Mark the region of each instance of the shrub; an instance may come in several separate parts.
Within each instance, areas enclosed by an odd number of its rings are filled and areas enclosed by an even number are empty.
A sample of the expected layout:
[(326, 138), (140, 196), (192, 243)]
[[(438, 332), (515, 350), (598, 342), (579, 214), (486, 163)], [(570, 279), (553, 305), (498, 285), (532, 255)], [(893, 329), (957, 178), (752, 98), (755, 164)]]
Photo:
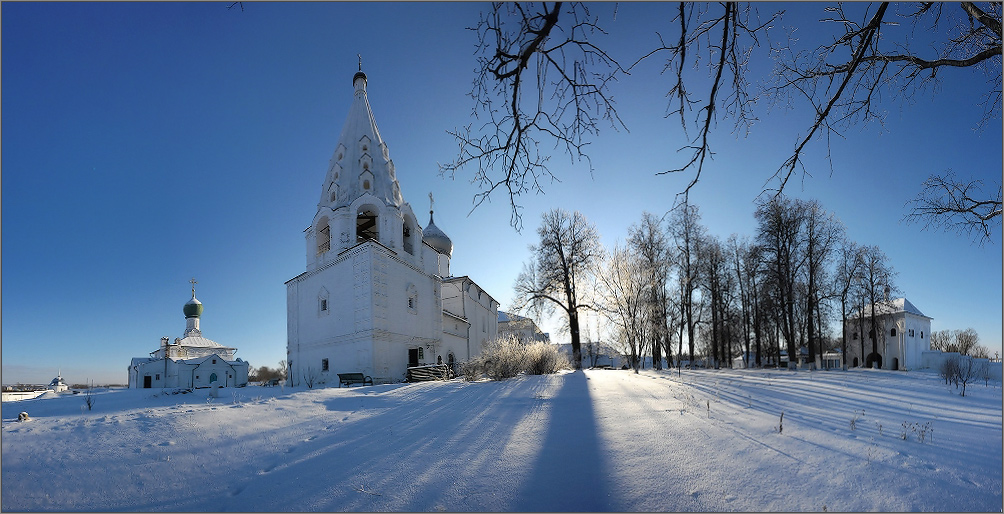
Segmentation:
[(503, 380), (514, 377), (522, 373), (538, 375), (554, 373), (569, 366), (567, 360), (558, 350), (556, 346), (538, 342), (528, 345), (520, 341), (514, 335), (507, 335), (486, 344), (480, 357), (463, 364), (461, 370), (465, 380), (474, 381), (485, 375), (492, 380)]
[(487, 376), (493, 380), (502, 380), (514, 377), (525, 370), (526, 346), (515, 337), (510, 335), (490, 341), (484, 349), (483, 356)]
[(525, 354), (525, 360), (526, 362), (525, 373), (533, 375), (553, 374), (560, 370), (569, 368), (569, 364), (565, 355), (558, 351), (557, 347), (543, 342), (536, 342), (526, 347)]

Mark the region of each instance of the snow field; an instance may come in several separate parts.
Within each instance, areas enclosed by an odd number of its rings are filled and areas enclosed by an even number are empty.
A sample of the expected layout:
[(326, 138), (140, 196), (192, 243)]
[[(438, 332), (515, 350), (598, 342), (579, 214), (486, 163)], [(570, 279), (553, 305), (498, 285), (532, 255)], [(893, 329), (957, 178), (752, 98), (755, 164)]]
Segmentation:
[[(2, 509), (40, 511), (695, 511), (918, 511), (1000, 511), (1002, 506), (1002, 403), (1000, 383), (971, 386), (964, 399), (932, 373), (863, 370), (801, 372), (754, 370), (645, 371), (591, 370), (547, 376), (527, 376), (500, 382), (439, 382), (312, 390), (251, 387), (221, 391), (218, 399), (205, 390), (176, 395), (158, 390), (114, 390), (97, 393), (93, 411), (82, 410), (83, 397), (71, 394), (2, 404)], [(16, 423), (20, 411), (28, 411), (33, 421)]]

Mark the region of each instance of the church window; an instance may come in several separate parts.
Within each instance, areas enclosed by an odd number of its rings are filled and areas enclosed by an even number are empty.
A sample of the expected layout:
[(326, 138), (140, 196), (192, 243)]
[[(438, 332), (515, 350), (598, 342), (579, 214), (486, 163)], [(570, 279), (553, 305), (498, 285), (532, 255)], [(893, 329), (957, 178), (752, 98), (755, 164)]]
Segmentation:
[(379, 240), (378, 224), (377, 226), (378, 217), (373, 211), (366, 209), (358, 213), (357, 218), (357, 228), (356, 233), (357, 244), (369, 240)]
[(217, 363), (216, 359), (213, 359), (212, 362), (212, 364), (216, 364)]
[(334, 191), (333, 190), (330, 194), (330, 202), (335, 202), (336, 200), (336, 192)]
[(910, 337), (914, 337), (915, 335), (915, 330), (913, 329), (909, 329), (909, 335)]
[(326, 288), (322, 287), (321, 288), (317, 296), (318, 300), (318, 315), (327, 315), (329, 312), (329, 294)]
[(210, 376), (209, 381), (211, 383), (215, 383), (218, 379), (218, 377), (216, 373), (212, 373)]
[(160, 380), (160, 374), (158, 373), (159, 374), (155, 374), (155, 380)]
[(406, 289), (406, 293), (408, 297), (407, 303), (410, 314), (417, 314), (417, 306), (418, 300), (417, 289), (414, 284), (408, 284)]
[(923, 339), (924, 337), (924, 333), (922, 330), (920, 333), (920, 338)]
[(322, 371), (329, 371), (329, 361), (327, 358), (323, 358), (321, 364)]
[(422, 347), (418, 347), (418, 357), (420, 360), (424, 359), (424, 348)]
[(891, 331), (891, 336), (894, 337), (897, 335), (897, 331), (896, 328), (892, 328)]
[(318, 223), (317, 234), (317, 251), (318, 255), (322, 254), (330, 250), (330, 226), (326, 217), (322, 217)]
[(858, 335), (855, 331), (855, 333), (853, 333), (852, 338), (853, 340), (857, 340), (858, 339)]
[(409, 254), (413, 254), (413, 249), (412, 230), (407, 221), (403, 226), (402, 233), (403, 249)]

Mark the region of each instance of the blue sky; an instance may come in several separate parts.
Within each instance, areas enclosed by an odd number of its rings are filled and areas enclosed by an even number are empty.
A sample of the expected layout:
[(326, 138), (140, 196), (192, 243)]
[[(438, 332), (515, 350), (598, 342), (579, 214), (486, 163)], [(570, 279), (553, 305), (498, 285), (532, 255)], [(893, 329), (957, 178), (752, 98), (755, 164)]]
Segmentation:
[[(507, 201), (502, 196), (470, 213), (475, 188), (464, 175), (452, 180), (438, 177), (436, 164), (453, 159), (457, 145), (445, 131), (471, 123), (469, 92), (475, 66), (473, 25), (487, 4), (449, 3), (247, 3), (243, 13), (218, 3), (3, 3), (2, 15), (2, 382), (48, 382), (60, 368), (67, 382), (125, 383), (128, 360), (155, 351), (161, 336), (181, 337), (190, 278), (197, 278), (204, 336), (232, 347), (254, 366), (275, 366), (286, 354), (285, 281), (305, 270), (304, 230), (312, 219), (326, 167), (352, 98), (351, 79), (361, 53), (374, 115), (396, 165), (402, 193), (418, 213), (426, 211), (429, 191), (436, 195), (436, 224), (454, 240), (453, 273), (469, 275), (508, 308), (514, 281), (533, 244), (540, 213), (554, 207), (579, 210), (595, 223), (607, 246), (621, 240), (645, 210), (662, 215), (691, 177), (654, 175), (682, 163), (685, 140), (676, 121), (664, 119), (667, 86), (657, 61), (646, 64), (614, 86), (615, 101), (629, 131), (605, 129), (590, 147), (594, 171), (559, 154), (551, 166), (562, 182), (545, 185), (546, 194), (522, 197), (526, 228), (519, 234), (510, 227)], [(899, 289), (941, 329), (974, 327), (992, 352), (1001, 348), (1001, 235), (982, 248), (965, 237), (901, 223), (906, 204), (928, 175), (952, 169), (960, 176), (1001, 180), (1001, 120), (975, 131), (982, 111), (973, 105), (986, 84), (980, 76), (947, 70), (937, 93), (881, 105), (889, 112), (884, 125), (854, 126), (832, 142), (832, 176), (822, 144), (814, 144), (807, 165), (814, 175), (789, 185), (788, 195), (817, 199), (845, 223), (849, 236), (861, 244), (880, 245), (897, 271)], [(712, 142), (716, 155), (692, 195), (711, 234), (754, 234), (754, 198), (812, 120), (804, 110), (762, 110), (749, 137), (737, 137), (722, 120)], [(611, 5), (593, 5), (610, 30), (609, 46), (626, 63), (655, 40), (654, 31), (665, 27), (670, 5), (624, 3), (610, 22)], [(821, 5), (786, 4), (788, 24), (819, 19)], [(770, 73), (769, 62), (759, 61), (749, 71), (754, 78)]]

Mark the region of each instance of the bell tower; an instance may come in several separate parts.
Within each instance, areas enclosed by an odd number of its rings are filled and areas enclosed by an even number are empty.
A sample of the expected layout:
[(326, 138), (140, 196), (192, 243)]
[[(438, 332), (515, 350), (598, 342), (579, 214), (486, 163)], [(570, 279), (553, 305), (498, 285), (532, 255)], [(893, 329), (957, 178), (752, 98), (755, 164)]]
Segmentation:
[(389, 154), (388, 146), (382, 139), (369, 103), (367, 93), (368, 77), (362, 70), (360, 61), (360, 69), (353, 76), (353, 99), (322, 184), (316, 212), (310, 227), (305, 231), (307, 269), (311, 270), (323, 265), (343, 251), (368, 241), (373, 241), (413, 259), (422, 240), (422, 231), (411, 208), (402, 198), (394, 164)]

